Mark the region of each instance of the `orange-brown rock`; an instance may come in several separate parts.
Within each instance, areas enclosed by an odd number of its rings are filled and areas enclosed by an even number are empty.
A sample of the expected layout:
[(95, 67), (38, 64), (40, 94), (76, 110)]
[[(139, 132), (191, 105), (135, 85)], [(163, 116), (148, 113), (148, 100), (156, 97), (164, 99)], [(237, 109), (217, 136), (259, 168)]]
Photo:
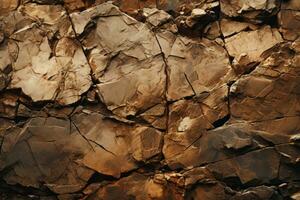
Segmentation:
[(101, 199), (180, 200), (204, 199), (211, 200), (278, 200), (299, 198), (300, 182), (299, 168), (300, 164), (300, 59), (299, 19), (300, 5), (299, 0), (157, 0), (112, 0), (0, 0), (0, 199), (95, 200)]

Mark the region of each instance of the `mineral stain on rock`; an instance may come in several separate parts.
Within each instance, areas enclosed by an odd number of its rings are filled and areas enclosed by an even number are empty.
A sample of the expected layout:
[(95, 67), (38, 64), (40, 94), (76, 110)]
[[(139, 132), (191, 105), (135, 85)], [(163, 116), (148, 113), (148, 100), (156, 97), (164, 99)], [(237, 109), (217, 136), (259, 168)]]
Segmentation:
[(0, 199), (99, 200), (133, 199), (219, 200), (269, 200), (300, 199), (300, 144), (300, 2), (296, 0), (155, 0), (128, 1), (122, 0), (107, 1), (103, 0), (0, 0)]

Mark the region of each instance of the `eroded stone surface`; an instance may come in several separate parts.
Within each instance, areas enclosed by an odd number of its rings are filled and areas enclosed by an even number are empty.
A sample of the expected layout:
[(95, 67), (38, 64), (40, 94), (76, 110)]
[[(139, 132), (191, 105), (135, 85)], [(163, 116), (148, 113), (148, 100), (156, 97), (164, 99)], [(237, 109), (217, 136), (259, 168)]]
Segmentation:
[(220, 1), (221, 7), (221, 12), (230, 17), (236, 17), (241, 16), (251, 20), (261, 20), (259, 19), (263, 16), (260, 15), (266, 15), (266, 14), (270, 15), (275, 13), (274, 11), (278, 10), (280, 3), (278, 0), (256, 0), (252, 1), (244, 0), (239, 1), (237, 0), (222, 0)]
[(297, 199), (299, 195), (300, 131), (299, 75), (300, 57), (299, 23), (298, 14), (300, 5), (297, 0), (284, 1), (278, 0), (241, 1), (229, 0), (130, 1), (117, 0), (110, 2), (103, 0), (90, 1), (80, 0), (3, 0), (0, 5), (0, 199), (9, 199), (179, 199), (231, 199), (235, 200), (252, 199)]
[(258, 30), (247, 32), (242, 32), (229, 38), (225, 39), (225, 46), (230, 56), (234, 57), (233, 63), (233, 67), (235, 68), (238, 73), (244, 73), (249, 69), (249, 65), (254, 64), (261, 61), (262, 59), (261, 57), (262, 53), (279, 43), (283, 41), (278, 31), (269, 27), (264, 27)]
[[(70, 193), (78, 191), (83, 188), (93, 173), (98, 172), (102, 174), (119, 177), (121, 173), (131, 170), (137, 167), (137, 161), (146, 162), (156, 156), (160, 153), (162, 134), (158, 131), (152, 128), (142, 127), (132, 127), (124, 125), (122, 127), (110, 120), (106, 120), (99, 114), (77, 114), (69, 120), (53, 118), (33, 118), (22, 128), (15, 127), (5, 131), (1, 151), (1, 170), (12, 167), (4, 178), (10, 184), (20, 183), (25, 186), (41, 187), (41, 183), (46, 184), (51, 190), (57, 193)], [(21, 149), (22, 154), (18, 154)]]

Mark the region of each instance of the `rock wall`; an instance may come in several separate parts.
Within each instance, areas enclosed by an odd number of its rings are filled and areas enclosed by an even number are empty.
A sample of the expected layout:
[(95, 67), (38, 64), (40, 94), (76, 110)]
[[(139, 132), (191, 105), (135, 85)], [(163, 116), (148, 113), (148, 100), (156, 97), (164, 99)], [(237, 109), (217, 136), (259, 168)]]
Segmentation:
[(119, 200), (135, 199), (180, 200), (267, 200), (300, 199), (300, 0), (294, 0), (138, 0), (117, 0), (110, 2), (102, 0), (0, 0), (0, 199), (37, 199), (50, 200), (54, 199)]

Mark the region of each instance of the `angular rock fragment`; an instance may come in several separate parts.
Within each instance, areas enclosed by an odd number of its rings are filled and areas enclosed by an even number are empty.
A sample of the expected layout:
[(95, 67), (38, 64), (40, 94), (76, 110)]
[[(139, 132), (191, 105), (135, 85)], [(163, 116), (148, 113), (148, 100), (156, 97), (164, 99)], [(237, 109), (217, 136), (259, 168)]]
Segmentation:
[(111, 184), (105, 185), (99, 188), (97, 192), (89, 196), (92, 198), (106, 199), (110, 200), (111, 199), (130, 199), (134, 198), (138, 200), (147, 199), (156, 199), (160, 200), (169, 199), (182, 199), (182, 190), (170, 183), (169, 184), (165, 178), (161, 180), (157, 180), (155, 177), (151, 178), (141, 174), (133, 173), (132, 175), (124, 178), (122, 178), (118, 181)]
[[(289, 130), (297, 129), (297, 122), (298, 118), (296, 117), (299, 110), (299, 90), (298, 86), (299, 80), (299, 71), (298, 67), (299, 61), (299, 55), (294, 53), (290, 48), (288, 44), (282, 44), (274, 48), (271, 52), (267, 53), (265, 60), (251, 73), (239, 79), (231, 88), (232, 95), (236, 96), (231, 101), (231, 112), (234, 117), (260, 123), (267, 120), (276, 120), (279, 122), (284, 120), (292, 126), (287, 128), (292, 128)], [(287, 117), (288, 121), (279, 118)], [(282, 125), (276, 128), (283, 129)], [(288, 133), (292, 131), (284, 131)], [(287, 107), (284, 105), (290, 105)], [(266, 125), (268, 126), (269, 121)]]
[(260, 22), (263, 18), (263, 16), (274, 15), (279, 8), (280, 4), (280, 1), (276, 0), (264, 0), (256, 1), (240, 0), (242, 1), (234, 0), (221, 0), (220, 3), (221, 8), (221, 12), (230, 17), (236, 17), (240, 16), (252, 21), (256, 22)]
[(299, 36), (300, 26), (300, 5), (298, 1), (296, 0), (292, 0), (290, 1), (283, 1), (282, 4), (281, 9), (278, 15), (278, 19), (280, 26), (280, 30), (282, 33), (284, 38), (288, 40), (295, 40)]
[(147, 22), (151, 24), (151, 25), (156, 27), (165, 23), (172, 18), (171, 17), (168, 13), (164, 12), (166, 11), (159, 10), (155, 8), (152, 9), (146, 8), (143, 9), (143, 14), (146, 19)]
[(88, 167), (102, 174), (109, 175), (116, 177), (120, 177), (121, 173), (127, 172), (137, 167), (137, 161), (145, 162), (159, 154), (161, 150), (161, 140), (162, 136), (160, 132), (152, 128), (142, 127), (132, 127), (116, 123), (103, 119), (101, 115), (97, 114), (92, 114), (88, 115), (84, 114), (74, 116), (72, 120), (78, 130), (91, 145), (98, 147), (86, 154), (82, 159), (82, 163)]
[(165, 140), (164, 144), (163, 151), (167, 164), (173, 169), (190, 167), (194, 167), (202, 165), (221, 161), (236, 156), (236, 153), (240, 153), (244, 151), (249, 151), (250, 149), (254, 149), (258, 147), (258, 142), (253, 140), (251, 135), (253, 134), (248, 126), (235, 124), (227, 127), (216, 129), (209, 131), (204, 130), (199, 127), (192, 132), (182, 133), (170, 133), (165, 136)]
[(238, 33), (245, 30), (249, 28), (249, 29), (254, 30), (258, 27), (250, 23), (235, 21), (230, 20), (226, 19), (222, 19), (220, 23), (222, 33), (224, 37), (228, 37)]
[(231, 198), (232, 200), (247, 199), (281, 199), (281, 197), (279, 193), (277, 192), (275, 187), (261, 186), (256, 187), (250, 188), (236, 194)]
[[(165, 75), (164, 70), (165, 64), (158, 44), (154, 34), (150, 30), (147, 26), (118, 11), (116, 7), (110, 4), (104, 4), (81, 13), (75, 13), (71, 15), (76, 31), (78, 27), (83, 27), (79, 29), (83, 31), (84, 25), (78, 24), (76, 19), (87, 18), (86, 25), (92, 16), (98, 16), (96, 23), (96, 29), (94, 30), (83, 39), (84, 47), (91, 50), (89, 57), (89, 61), (95, 78), (99, 80), (98, 88), (100, 97), (107, 106), (111, 110), (118, 115), (124, 117), (141, 112), (163, 101), (163, 95), (165, 88)], [(111, 12), (118, 13), (112, 16)], [(93, 41), (97, 38), (97, 44)], [(104, 29), (100, 27), (108, 27)], [(81, 31), (76, 32), (80, 34)]]
[(1, 0), (0, 5), (0, 199), (149, 199), (212, 199), (274, 199), (295, 199), (299, 198), (300, 182), (299, 168), (300, 160), (300, 98), (300, 57), (299, 20), (300, 4), (298, 0), (283, 1), (279, 0), (179, 0), (173, 1), (157, 0), (128, 1), (122, 0), (28, 0)]
[[(62, 105), (67, 105), (75, 102), (79, 100), (82, 94), (88, 90), (91, 84), (90, 69), (85, 56), (80, 45), (75, 40), (66, 37), (72, 36), (71, 24), (68, 20), (65, 12), (61, 6), (52, 6), (44, 5), (28, 4), (19, 8), (14, 14), (19, 15), (21, 12), (24, 20), (32, 21), (26, 26), (18, 28), (17, 24), (11, 24), (16, 30), (9, 37), (7, 45), (7, 54), (1, 64), (2, 71), (8, 65), (12, 65), (12, 78), (8, 88), (21, 88), (24, 94), (32, 98), (33, 102), (40, 101), (46, 101), (50, 100), (55, 101)], [(53, 38), (57, 40), (56, 44), (52, 44), (51, 41)], [(42, 25), (38, 25), (38, 21), (42, 21)]]
[(190, 200), (195, 199), (200, 199), (202, 198), (208, 200), (214, 200), (216, 199), (225, 200), (229, 199), (231, 195), (227, 193), (227, 192), (224, 186), (219, 183), (216, 184), (200, 185), (195, 188), (195, 189), (188, 193), (186, 199)]
[[(208, 166), (211, 171), (219, 176), (223, 179), (227, 179), (237, 177), (242, 184), (253, 183), (257, 182), (262, 183), (270, 183), (278, 177), (280, 159), (279, 154), (272, 148), (264, 148), (266, 149), (250, 152), (244, 155), (211, 164)], [(257, 158), (261, 156), (262, 160)]]
[(234, 58), (233, 62), (233, 66), (238, 73), (243, 73), (247, 72), (247, 70), (251, 69), (251, 64), (259, 63), (262, 59), (261, 56), (263, 52), (264, 52), (282, 41), (281, 35), (279, 33), (276, 29), (272, 29), (267, 26), (258, 30), (246, 32), (241, 32), (231, 37), (225, 39), (225, 46), (228, 51), (229, 55)]
[(120, 127), (114, 122), (105, 120), (98, 114), (80, 114), (75, 116), (70, 120), (72, 121), (54, 118), (35, 118), (30, 120), (23, 129), (16, 127), (5, 134), (1, 150), (0, 162), (2, 170), (10, 168), (4, 179), (11, 184), (19, 183), (25, 186), (40, 187), (40, 183), (43, 183), (54, 192), (61, 194), (76, 192), (83, 188), (89, 179), (95, 171), (107, 175), (119, 177), (120, 173), (128, 171), (137, 167), (134, 159), (145, 162), (149, 159), (160, 153), (161, 143), (161, 133), (153, 129), (145, 127), (130, 127), (124, 125)]
[(234, 75), (229, 64), (229, 59), (226, 52), (222, 47), (215, 43), (204, 39), (200, 41), (190, 39), (183, 37), (177, 37), (175, 41), (171, 46), (171, 50), (169, 56), (167, 57), (167, 61), (169, 73), (169, 82), (167, 95), (169, 100), (177, 100), (187, 96), (200, 95), (201, 93), (210, 92), (220, 86), (230, 81), (234, 76)]
[(140, 115), (139, 117), (141, 118), (152, 125), (154, 127), (158, 129), (160, 129), (165, 130), (167, 125), (166, 126), (167, 118), (167, 113), (166, 106), (163, 104), (158, 104), (147, 110), (141, 114)]
[(92, 171), (84, 167), (71, 160), (76, 158), (76, 154), (80, 156), (80, 150), (84, 149), (88, 150), (89, 148), (85, 141), (74, 132), (74, 126), (70, 126), (69, 122), (65, 120), (61, 120), (53, 118), (36, 118), (29, 121), (23, 129), (17, 127), (11, 129), (9, 133), (5, 134), (4, 141), (1, 150), (0, 163), (1, 161), (1, 171), (8, 167), (9, 169), (8, 173), (3, 177), (8, 183), (13, 184), (19, 183), (25, 186), (40, 187), (42, 182), (46, 184), (54, 191), (58, 193), (69, 193), (77, 191), (81, 189), (92, 174)]

